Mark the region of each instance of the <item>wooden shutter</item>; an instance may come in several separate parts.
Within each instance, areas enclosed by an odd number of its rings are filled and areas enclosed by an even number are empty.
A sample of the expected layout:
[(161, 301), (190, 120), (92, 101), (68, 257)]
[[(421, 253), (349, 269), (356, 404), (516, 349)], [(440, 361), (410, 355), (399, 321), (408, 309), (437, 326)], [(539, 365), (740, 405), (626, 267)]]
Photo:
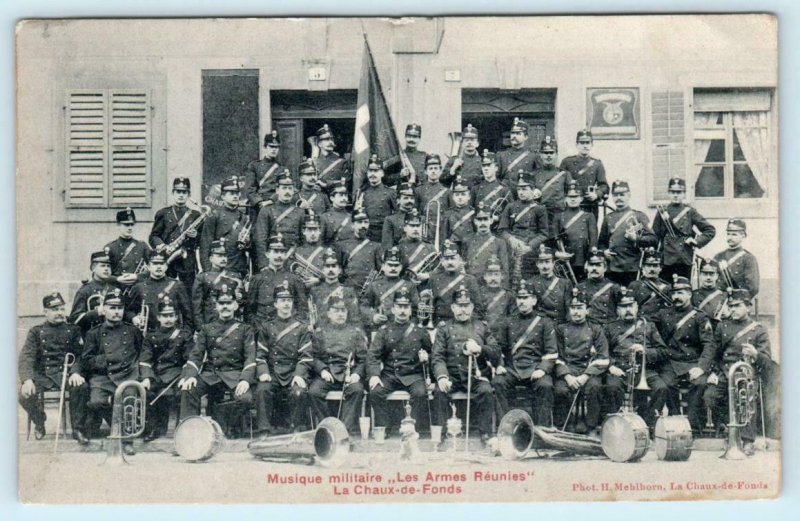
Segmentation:
[(150, 126), (149, 121), (150, 103), (146, 92), (133, 92), (113, 91), (111, 95), (110, 112), (111, 126), (110, 137), (110, 178), (111, 182), (110, 199), (112, 206), (148, 206), (150, 202)]
[(68, 94), (67, 113), (67, 205), (79, 207), (105, 207), (107, 203), (106, 193), (107, 149), (107, 96), (105, 92), (72, 92)]
[(670, 177), (678, 177), (686, 179), (686, 158), (684, 104), (684, 96), (682, 91), (661, 91), (651, 93), (652, 127), (651, 180), (649, 199), (651, 203), (658, 204), (669, 200), (667, 187)]

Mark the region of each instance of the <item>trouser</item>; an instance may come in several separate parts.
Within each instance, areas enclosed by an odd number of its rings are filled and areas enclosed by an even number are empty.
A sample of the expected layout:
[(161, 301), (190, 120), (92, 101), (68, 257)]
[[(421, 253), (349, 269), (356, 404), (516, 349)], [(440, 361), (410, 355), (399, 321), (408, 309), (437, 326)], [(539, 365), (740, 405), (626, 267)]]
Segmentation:
[[(242, 413), (251, 406), (253, 399), (252, 388), (240, 396), (236, 396), (232, 389), (222, 381), (212, 384), (207, 383), (198, 376), (196, 386), (189, 390), (181, 391), (180, 419), (182, 420), (190, 416), (200, 415), (202, 397), (207, 395), (208, 408), (212, 410), (211, 417), (218, 422), (224, 431), (228, 432), (237, 425)], [(223, 404), (224, 394), (229, 391), (234, 395), (232, 404)]]
[(416, 420), (417, 430), (423, 425), (429, 424), (427, 418), (431, 411), (425, 382), (422, 377), (408, 385), (404, 385), (395, 375), (385, 373), (380, 375), (382, 383), (369, 391), (370, 403), (375, 413), (375, 426), (384, 427), (388, 425), (390, 416), (390, 403), (386, 400), (390, 393), (401, 390), (409, 393), (412, 412), (412, 417)]
[[(68, 385), (66, 389), (68, 393), (70, 422), (73, 432), (79, 431), (87, 435), (89, 412), (88, 406), (89, 392), (89, 386), (85, 383), (77, 387)], [(35, 379), (36, 392), (26, 398), (19, 395), (19, 403), (29, 416), (34, 425), (39, 426), (44, 424), (46, 420), (46, 414), (44, 408), (44, 403), (40, 394), (46, 391), (61, 391), (50, 379)]]
[[(657, 414), (661, 414), (663, 408), (667, 401), (668, 389), (661, 376), (649, 370), (646, 379), (650, 391), (634, 391), (633, 406), (638, 415), (644, 420), (649, 427), (653, 427), (655, 423)], [(614, 376), (608, 373), (605, 376), (605, 383), (604, 388), (607, 407), (607, 412), (614, 413), (620, 409), (624, 401), (627, 378)], [(639, 379), (637, 374), (636, 382), (638, 385)]]
[(662, 266), (662, 270), (659, 277), (663, 280), (672, 282), (674, 273), (682, 277), (691, 278), (691, 265), (687, 264), (675, 264), (671, 265), (666, 265)]
[(618, 284), (624, 287), (626, 287), (633, 281), (637, 280), (638, 271), (627, 271), (623, 272), (613, 271), (607, 271), (606, 275), (609, 280)]
[(176, 408), (178, 401), (178, 391), (176, 390), (177, 384), (164, 393), (157, 401), (151, 405), (150, 403), (171, 382), (163, 382), (157, 378), (151, 378), (150, 394), (154, 395), (152, 399), (148, 399), (148, 403), (146, 413), (146, 434), (154, 433), (159, 436), (163, 436), (167, 433), (170, 411)]
[(278, 405), (285, 403), (288, 408), (288, 418), (279, 418), (283, 420), (288, 419), (291, 427), (296, 429), (307, 425), (309, 416), (308, 390), (295, 385), (283, 385), (275, 379), (269, 382), (258, 382), (256, 389), (255, 396), (257, 416), (257, 430), (262, 431), (274, 432), (276, 425), (275, 412)]
[(713, 411), (717, 401), (717, 394), (715, 386), (708, 386), (706, 373), (694, 380), (689, 379), (688, 374), (678, 375), (666, 368), (661, 375), (661, 379), (669, 389), (667, 400), (667, 405), (671, 415), (681, 414), (679, 389), (683, 386), (688, 386), (688, 390), (684, 396), (687, 404), (687, 410), (683, 412), (687, 417), (693, 431), (698, 432), (702, 431), (707, 419), (706, 409), (710, 407)]
[[(492, 394), (493, 390), (490, 381), (473, 379), (471, 391), (473, 421), (472, 425), (477, 424), (479, 431), (482, 435), (491, 435), (492, 427), (491, 423), (492, 419), (491, 415), (493, 403)], [(443, 425), (452, 414), (452, 410), (450, 406), (450, 395), (454, 392), (467, 392), (467, 382), (453, 381), (453, 386), (449, 393), (442, 392), (437, 385), (433, 393), (435, 408), (435, 412), (433, 421), (435, 425)]]
[(600, 377), (596, 376), (590, 376), (586, 383), (578, 390), (570, 389), (565, 380), (561, 378), (556, 381), (554, 385), (554, 398), (553, 419), (556, 428), (562, 429), (569, 415), (571, 419), (578, 420), (575, 409), (570, 416), (569, 412), (576, 393), (580, 391), (583, 395), (583, 399), (586, 405), (584, 422), (587, 429), (594, 429), (600, 425), (600, 398), (602, 386), (602, 381)]
[(572, 265), (571, 267), (577, 281), (581, 282), (586, 279), (585, 267), (584, 266)]
[(549, 231), (550, 236), (554, 236), (558, 235), (558, 221), (560, 216), (564, 211), (565, 209), (562, 205), (557, 207), (546, 207), (548, 217)]
[(509, 397), (514, 394), (516, 386), (525, 386), (531, 405), (534, 423), (541, 426), (550, 426), (554, 400), (554, 387), (552, 377), (547, 375), (535, 380), (519, 378), (509, 373), (494, 376), (492, 383), (498, 406), (500, 419), (510, 410)]
[[(341, 419), (350, 433), (354, 434), (359, 432), (357, 420), (359, 406), (362, 402), (364, 389), (360, 380), (359, 382), (346, 385), (343, 392), (343, 402), (341, 405)], [(343, 383), (334, 381), (330, 383), (326, 382), (320, 378), (316, 378), (309, 387), (308, 393), (312, 406), (315, 422), (318, 423), (330, 415), (326, 397), (327, 393), (333, 391), (343, 391)]]

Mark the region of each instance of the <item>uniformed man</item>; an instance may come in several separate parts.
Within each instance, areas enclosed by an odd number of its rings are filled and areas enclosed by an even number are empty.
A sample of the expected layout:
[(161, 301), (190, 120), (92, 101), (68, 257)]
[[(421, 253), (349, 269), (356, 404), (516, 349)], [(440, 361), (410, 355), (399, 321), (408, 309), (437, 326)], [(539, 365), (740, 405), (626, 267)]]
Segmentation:
[[(45, 391), (60, 391), (63, 371), (66, 361), (70, 373), (68, 386), (63, 390), (69, 393), (69, 406), (73, 437), (82, 445), (89, 444), (86, 435), (87, 429), (89, 388), (79, 371), (80, 365), (74, 363), (81, 355), (84, 346), (79, 326), (67, 324), (65, 302), (60, 293), (54, 292), (43, 297), (42, 302), (45, 322), (35, 326), (29, 330), (18, 361), (18, 370), (21, 383), (19, 402), (34, 425), (36, 440), (42, 439), (46, 435), (44, 403), (38, 396)], [(71, 360), (67, 360), (67, 355), (71, 355)]]
[(590, 251), (597, 246), (597, 223), (595, 217), (591, 212), (581, 209), (581, 193), (573, 180), (568, 187), (565, 200), (566, 208), (557, 217), (554, 230), (560, 244), (558, 249), (562, 249), (571, 255), (569, 261), (572, 271), (579, 282), (585, 278), (584, 268)]
[(451, 320), (453, 318), (452, 311), (453, 294), (455, 290), (463, 286), (469, 291), (472, 308), (470, 314), (474, 313), (476, 319), (483, 319), (485, 312), (485, 300), (477, 279), (472, 275), (465, 273), (462, 259), (455, 244), (450, 241), (445, 241), (443, 247), (441, 255), (441, 264), (442, 270), (434, 272), (428, 280), (428, 286), (432, 290), (434, 298), (434, 316), (436, 322)]
[[(312, 209), (318, 216), (323, 214), (330, 208), (330, 202), (327, 195), (322, 191), (318, 182), (316, 169), (312, 160), (304, 158), (298, 167), (298, 175), (300, 182), (299, 190), (293, 195), (293, 202), (305, 210)], [(333, 186), (340, 184), (341, 180), (338, 182), (332, 180), (329, 184), (328, 188), (331, 193)]]
[(407, 218), (414, 209), (415, 211), (414, 186), (408, 183), (400, 183), (397, 187), (397, 192), (396, 211), (391, 215), (385, 218), (383, 222), (381, 236), (381, 245), (384, 250), (388, 249), (399, 244), (404, 237)]
[(169, 265), (167, 275), (173, 278), (177, 278), (183, 282), (187, 289), (192, 288), (197, 270), (196, 250), (198, 242), (198, 237), (202, 227), (202, 221), (195, 225), (200, 217), (200, 212), (187, 208), (187, 202), (191, 193), (190, 179), (183, 177), (178, 177), (173, 180), (172, 196), (175, 203), (171, 206), (160, 209), (155, 215), (149, 239), (150, 246), (166, 255), (168, 259), (180, 248), (184, 251), (186, 255), (178, 255)]
[[(172, 300), (174, 308), (178, 314), (178, 320), (180, 324), (194, 330), (194, 317), (191, 303), (185, 287), (181, 281), (166, 276), (166, 260), (163, 253), (152, 251), (149, 257), (148, 270), (148, 277), (134, 285), (127, 300), (125, 318), (134, 325), (141, 329), (146, 325), (149, 332), (155, 330), (158, 326), (154, 316), (160, 300), (167, 296)], [(146, 324), (144, 324), (144, 313), (150, 314)], [(146, 307), (148, 311), (142, 311)]]
[(572, 295), (572, 284), (569, 280), (557, 277), (554, 271), (555, 263), (555, 252), (551, 249), (541, 244), (536, 259), (536, 265), (539, 273), (528, 280), (528, 285), (531, 291), (537, 295), (539, 313), (553, 320), (557, 323), (562, 323), (568, 320), (567, 313), (570, 299)]
[(211, 266), (209, 258), (211, 246), (213, 242), (222, 238), (226, 239), (224, 243), (226, 250), (228, 262), (228, 269), (242, 278), (248, 273), (248, 260), (245, 253), (252, 241), (240, 242), (239, 239), (246, 239), (242, 230), (251, 225), (253, 221), (239, 208), (240, 191), (237, 178), (231, 178), (223, 181), (220, 186), (221, 192), (222, 206), (215, 208), (204, 223), (200, 241), (200, 261), (204, 271), (210, 270)]
[(411, 165), (413, 172), (409, 172), (409, 180), (419, 184), (425, 182), (426, 178), (426, 162), (427, 152), (418, 149), (421, 137), (421, 126), (415, 123), (407, 124), (405, 131), (405, 139), (406, 145), (403, 150)]
[[(430, 219), (426, 240), (433, 242), (435, 239), (437, 214), (440, 221), (451, 204), (449, 188), (441, 182), (442, 170), (440, 155), (430, 153), (425, 160), (426, 170), (425, 181), (418, 184), (414, 191), (417, 207), (426, 220)], [(439, 222), (439, 236), (443, 239), (443, 230)]]
[(348, 310), (348, 318), (351, 323), (361, 325), (361, 320), (358, 297), (354, 288), (344, 285), (340, 281), (342, 271), (339, 262), (338, 256), (333, 249), (329, 248), (322, 254), (322, 261), (321, 270), (323, 277), (319, 284), (310, 289), (309, 295), (317, 310), (320, 317), (327, 317), (327, 311), (333, 295), (345, 300)]
[(583, 196), (581, 206), (582, 210), (591, 212), (596, 220), (598, 216), (598, 208), (604, 204), (608, 194), (608, 187), (604, 165), (601, 160), (590, 156), (593, 145), (593, 137), (590, 129), (583, 129), (578, 131), (576, 138), (576, 146), (578, 150), (578, 154), (566, 157), (561, 162), (560, 169), (569, 172)]
[[(139, 360), (142, 349), (142, 333), (134, 326), (123, 322), (124, 306), (120, 289), (115, 289), (105, 297), (103, 305), (105, 321), (88, 332), (86, 336), (84, 350), (76, 365), (70, 372), (88, 378), (90, 391), (89, 406), (98, 416), (104, 418), (110, 427), (112, 423), (112, 400), (118, 386), (128, 380), (140, 381)], [(123, 440), (123, 452), (127, 455), (135, 455), (131, 440)]]
[(500, 322), (512, 314), (515, 310), (515, 297), (513, 293), (508, 290), (508, 279), (507, 275), (503, 270), (502, 264), (498, 256), (492, 256), (486, 262), (485, 269), (480, 278), (483, 287), (484, 301), (486, 302), (485, 321), (494, 326), (500, 325)]
[(660, 414), (667, 400), (668, 388), (658, 370), (665, 359), (667, 348), (653, 321), (639, 316), (638, 304), (631, 292), (624, 290), (617, 305), (620, 318), (604, 327), (609, 346), (610, 363), (605, 380), (604, 390), (609, 414), (618, 411), (622, 406), (627, 389), (627, 380), (630, 372), (635, 370), (634, 387), (640, 382), (643, 366), (646, 366), (646, 381), (650, 391), (633, 391), (633, 407), (651, 429), (655, 425), (656, 415)]
[(292, 202), (295, 189), (294, 182), (289, 174), (285, 172), (278, 176), (276, 198), (274, 204), (267, 207), (260, 213), (253, 230), (257, 263), (257, 269), (265, 267), (265, 254), (268, 249), (269, 238), (279, 233), (283, 236), (283, 241), (290, 247), (295, 247), (301, 243), (303, 220), (305, 211)]
[(318, 180), (323, 191), (327, 191), (328, 184), (333, 181), (345, 178), (349, 189), (352, 190), (352, 175), (349, 163), (334, 150), (336, 145), (335, 140), (335, 136), (328, 125), (324, 124), (316, 133), (317, 139), (317, 145), (319, 149), (319, 156), (313, 159), (319, 179)]
[(393, 319), (391, 308), (393, 294), (404, 287), (408, 292), (414, 309), (416, 309), (419, 298), (415, 285), (411, 281), (400, 277), (403, 269), (403, 260), (398, 248), (394, 247), (384, 252), (381, 273), (367, 288), (360, 298), (361, 314), (367, 324), (371, 321), (371, 327), (374, 331), (379, 326)]
[(499, 173), (500, 179), (506, 182), (513, 190), (518, 179), (518, 172), (521, 170), (527, 172), (533, 172), (541, 168), (539, 161), (535, 152), (530, 147), (528, 143), (529, 133), (529, 124), (519, 118), (515, 117), (510, 130), (509, 140), (512, 147), (497, 154), (497, 161), (499, 168)]
[(726, 233), (727, 249), (715, 255), (713, 260), (717, 262), (720, 272), (719, 287), (724, 290), (728, 287), (739, 289), (747, 289), (753, 299), (757, 296), (759, 289), (759, 268), (757, 259), (754, 255), (742, 247), (742, 242), (747, 235), (745, 222), (740, 219), (730, 219), (727, 224)]
[[(252, 393), (251, 386), (254, 382), (256, 365), (255, 356), (255, 337), (253, 327), (234, 318), (238, 305), (238, 298), (233, 288), (223, 284), (216, 296), (218, 318), (210, 323), (203, 326), (197, 334), (196, 342), (188, 357), (178, 384), (181, 391), (181, 419), (200, 414), (201, 398), (207, 395), (209, 407), (213, 407), (215, 417), (226, 432), (231, 433), (231, 427), (236, 424), (235, 420), (245, 408), (249, 408), (252, 402)], [(224, 406), (221, 403), (226, 392), (231, 393), (235, 407)]]
[(474, 231), (472, 223), (475, 214), (475, 210), (470, 204), (470, 192), (466, 182), (461, 176), (457, 176), (452, 185), (451, 192), (452, 206), (443, 214), (442, 222), (444, 230), (443, 236), (449, 239), (460, 247), (474, 235)]
[(564, 211), (564, 201), (567, 190), (572, 180), (570, 173), (557, 167), (557, 155), (558, 147), (556, 142), (548, 135), (540, 144), (539, 153), (542, 164), (540, 168), (534, 172), (534, 186), (542, 192), (541, 203), (547, 209), (549, 222), (552, 229), (551, 235), (555, 235), (555, 227), (558, 216)]
[(404, 289), (394, 292), (392, 308), (393, 321), (383, 325), (378, 329), (367, 354), (367, 373), (370, 398), (370, 402), (375, 412), (375, 426), (387, 427), (389, 418), (389, 404), (386, 399), (393, 391), (406, 391), (410, 394), (412, 410), (418, 425), (422, 425), (429, 409), (427, 387), (423, 372), (423, 364), (427, 364), (432, 348), (430, 336), (426, 328), (411, 321), (412, 305), (409, 292)]
[(139, 364), (143, 387), (152, 393), (159, 396), (155, 403), (149, 402), (146, 413), (147, 423), (144, 441), (148, 442), (166, 434), (170, 412), (177, 404), (178, 391), (173, 386), (181, 376), (182, 368), (194, 346), (194, 336), (191, 328), (178, 325), (179, 315), (175, 303), (168, 295), (158, 301), (157, 313), (158, 327), (145, 335)]
[(92, 252), (90, 258), (91, 280), (84, 283), (76, 293), (69, 318), (69, 322), (79, 326), (83, 337), (93, 327), (103, 322), (104, 318), (101, 305), (106, 294), (117, 287), (115, 279), (111, 275), (110, 259), (107, 251)]
[(704, 426), (706, 406), (714, 406), (711, 396), (705, 399), (707, 378), (715, 358), (716, 350), (711, 322), (705, 314), (691, 305), (692, 291), (689, 279), (673, 274), (672, 294), (673, 306), (659, 311), (654, 320), (659, 332), (667, 347), (665, 351), (666, 359), (660, 372), (662, 379), (669, 389), (668, 404), (670, 414), (681, 414), (679, 389), (687, 383), (689, 389), (685, 398), (688, 405), (687, 415), (693, 431), (699, 434)]
[(330, 416), (326, 396), (329, 391), (343, 391), (341, 410), (341, 419), (351, 434), (358, 430), (357, 418), (363, 397), (364, 388), (362, 381), (365, 375), (365, 370), (367, 347), (367, 339), (361, 327), (353, 324), (348, 324), (348, 307), (344, 299), (334, 295), (329, 302), (326, 327), (317, 329), (312, 336), (312, 360), (310, 364), (316, 377), (310, 385), (308, 391), (317, 424), (326, 417)]
[(247, 200), (252, 210), (249, 215), (254, 222), (261, 208), (272, 203), (277, 187), (277, 177), (284, 169), (277, 160), (281, 143), (277, 130), (272, 130), (264, 136), (264, 158), (251, 161), (246, 167), (244, 174), (244, 189)]
[(501, 418), (510, 409), (509, 399), (513, 394), (516, 386), (525, 386), (534, 414), (534, 424), (542, 426), (550, 426), (553, 406), (553, 382), (551, 374), (558, 356), (554, 325), (552, 320), (535, 312), (537, 297), (523, 280), (516, 292), (516, 312), (503, 321), (496, 335), (502, 355), (501, 364), (497, 367), (492, 383), (498, 404), (498, 414)]
[(243, 293), (244, 289), (243, 282), (236, 273), (227, 270), (227, 253), (225, 245), (226, 239), (222, 238), (211, 243), (209, 258), (211, 269), (197, 274), (191, 296), (195, 330), (199, 330), (201, 326), (214, 320), (217, 316), (215, 300), (213, 296), (219, 289), (222, 284), (226, 284), (230, 287), (236, 288)]
[(598, 248), (602, 250), (609, 262), (608, 278), (625, 287), (637, 278), (641, 260), (641, 251), (646, 248), (657, 246), (657, 239), (650, 228), (647, 216), (642, 212), (630, 208), (630, 188), (628, 182), (623, 180), (617, 180), (612, 183), (612, 197), (615, 208), (603, 221), (598, 239)]
[(472, 188), (472, 202), (476, 209), (481, 205), (488, 209), (492, 218), (492, 227), (495, 229), (498, 223), (503, 209), (513, 198), (513, 194), (511, 190), (505, 182), (498, 179), (498, 165), (496, 155), (485, 148), (481, 159), (483, 179)]
[(649, 248), (643, 252), (641, 277), (630, 284), (628, 288), (638, 303), (639, 314), (652, 321), (656, 314), (662, 309), (670, 307), (672, 303), (670, 296), (670, 286), (660, 278), (661, 270), (661, 257), (653, 248)]
[[(257, 430), (261, 433), (276, 434), (279, 421), (289, 420), (288, 427), (295, 431), (301, 431), (308, 423), (308, 415), (309, 407), (307, 389), (308, 365), (311, 361), (311, 338), (308, 324), (294, 316), (294, 299), (289, 283), (275, 285), (273, 297), (275, 308), (275, 319), (256, 323), (257, 348), (256, 353), (256, 375), (258, 381), (255, 394), (257, 415)], [(286, 403), (289, 413), (283, 418), (275, 416), (275, 412), (281, 403)]]
[(555, 367), (554, 402), (553, 418), (556, 428), (562, 429), (569, 419), (577, 420), (575, 411), (570, 415), (571, 404), (575, 402), (575, 393), (583, 392), (585, 404), (585, 417), (582, 421), (574, 421), (572, 429), (580, 431), (584, 428), (594, 436), (599, 436), (598, 430), (601, 419), (602, 378), (609, 366), (609, 347), (602, 328), (587, 321), (589, 296), (575, 289), (569, 301), (569, 321), (555, 326), (559, 358)]
[(117, 212), (116, 217), (119, 237), (105, 246), (103, 251), (107, 250), (111, 266), (112, 275), (116, 277), (119, 284), (130, 286), (139, 280), (146, 266), (148, 256), (151, 250), (147, 243), (133, 238), (133, 230), (136, 223), (135, 213), (131, 208)]
[(302, 237), (304, 241), (294, 248), (294, 256), (288, 261), (302, 263), (301, 266), (309, 267), (303, 269), (302, 273), (298, 273), (307, 289), (313, 287), (321, 282), (320, 272), (322, 267), (323, 260), (322, 255), (326, 248), (321, 243), (321, 229), (319, 216), (312, 210), (306, 210), (303, 219)]
[(369, 218), (370, 227), (368, 232), (371, 240), (381, 241), (384, 223), (385, 219), (395, 212), (397, 193), (383, 184), (384, 171), (382, 162), (376, 154), (372, 154), (369, 160), (367, 174), (367, 186), (360, 192), (355, 204), (364, 208)]
[(501, 264), (501, 268), (505, 281), (509, 281), (509, 247), (506, 240), (495, 235), (492, 231), (492, 216), (489, 207), (480, 202), (475, 211), (473, 221), (475, 233), (461, 245), (462, 258), (466, 259), (466, 272), (480, 279), (485, 271), (487, 263), (491, 257), (496, 257)]
[(355, 208), (352, 219), (352, 238), (342, 240), (337, 242), (336, 246), (341, 256), (345, 284), (353, 288), (360, 294), (365, 292), (364, 286), (370, 273), (380, 270), (383, 255), (380, 243), (370, 240), (367, 233), (369, 226), (369, 219), (365, 211), (361, 208)]
[(712, 321), (712, 325), (716, 325), (722, 319), (728, 318), (727, 299), (728, 295), (726, 291), (718, 289), (719, 272), (717, 263), (712, 260), (703, 260), (700, 266), (698, 275), (699, 287), (693, 291), (692, 302), (693, 306), (706, 314)]
[(331, 183), (330, 192), (331, 207), (326, 212), (321, 215), (322, 237), (322, 243), (326, 246), (330, 246), (335, 244), (339, 241), (353, 239), (352, 214), (348, 209), (349, 203), (349, 198), (348, 191), (345, 180), (341, 179), (339, 182)]
[(586, 279), (580, 282), (577, 287), (580, 291), (588, 296), (588, 321), (599, 326), (603, 326), (618, 319), (616, 305), (621, 295), (621, 287), (605, 277), (606, 269), (606, 258), (595, 248), (591, 249), (586, 264)]
[(462, 133), (461, 151), (459, 155), (450, 157), (446, 164), (442, 175), (441, 182), (445, 185), (451, 185), (456, 176), (460, 175), (466, 184), (471, 187), (479, 182), (482, 178), (481, 156), (478, 150), (479, 140), (479, 131), (471, 124), (467, 124)]
[(305, 317), (306, 305), (306, 291), (302, 280), (288, 269), (287, 262), (287, 247), (281, 234), (277, 234), (270, 239), (266, 258), (267, 264), (251, 279), (247, 294), (247, 300), (245, 314), (248, 318), (248, 322), (253, 324), (274, 319), (275, 308), (274, 303), (274, 291), (276, 286), (288, 283), (291, 292), (295, 298), (294, 305), (295, 312)]
[[(473, 293), (464, 285), (460, 285), (452, 294), (450, 314), (452, 320), (441, 322), (437, 328), (432, 356), (433, 372), (437, 382), (434, 391), (435, 415), (434, 424), (442, 425), (450, 415), (450, 395), (455, 392), (465, 392), (471, 377), (471, 397), (474, 414), (471, 424), (477, 426), (483, 443), (491, 436), (492, 388), (490, 381), (491, 371), (489, 364), (499, 366), (500, 358), (497, 342), (488, 325), (474, 316)], [(472, 357), (471, 365), (467, 357)], [(468, 370), (471, 366), (472, 370), (471, 376)]]
[(549, 223), (547, 213), (544, 207), (538, 204), (542, 192), (533, 187), (533, 175), (524, 171), (519, 176), (517, 184), (517, 192), (518, 200), (513, 201), (506, 206), (501, 215), (498, 230), (499, 235), (507, 240), (512, 252), (512, 263), (513, 267), (511, 279), (512, 284), (516, 284), (524, 277), (528, 277), (535, 272), (535, 260), (539, 247), (549, 236)]
[(423, 224), (416, 209), (412, 207), (411, 211), (405, 214), (405, 221), (403, 229), (404, 235), (402, 239), (397, 243), (397, 247), (403, 259), (403, 263), (406, 267), (407, 271), (413, 273), (412, 278), (417, 282), (423, 282), (428, 280), (430, 276), (430, 272), (423, 273), (422, 268), (436, 251), (432, 245), (423, 240)]
[(678, 178), (669, 179), (668, 189), (670, 197), (670, 204), (665, 207), (659, 206), (653, 222), (653, 231), (660, 242), (660, 249), (663, 253), (663, 267), (661, 276), (666, 280), (671, 280), (673, 273), (687, 278), (691, 277), (692, 266), (694, 259), (694, 250), (702, 248), (714, 238), (716, 230), (696, 209), (684, 203), (686, 192), (686, 183), (684, 179)]

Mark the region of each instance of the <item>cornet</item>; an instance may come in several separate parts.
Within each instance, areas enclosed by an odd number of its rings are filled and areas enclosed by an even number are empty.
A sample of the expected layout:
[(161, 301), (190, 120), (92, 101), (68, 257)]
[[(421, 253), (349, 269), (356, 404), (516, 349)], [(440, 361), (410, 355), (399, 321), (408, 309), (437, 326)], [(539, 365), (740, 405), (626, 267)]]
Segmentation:
[(250, 244), (251, 236), (252, 223), (250, 217), (246, 215), (245, 222), (238, 235), (237, 240), (237, 246), (240, 250), (244, 250), (248, 248)]
[(148, 328), (149, 316), (149, 306), (143, 303), (140, 312), (137, 316), (138, 320), (138, 329), (144, 334), (146, 334)]

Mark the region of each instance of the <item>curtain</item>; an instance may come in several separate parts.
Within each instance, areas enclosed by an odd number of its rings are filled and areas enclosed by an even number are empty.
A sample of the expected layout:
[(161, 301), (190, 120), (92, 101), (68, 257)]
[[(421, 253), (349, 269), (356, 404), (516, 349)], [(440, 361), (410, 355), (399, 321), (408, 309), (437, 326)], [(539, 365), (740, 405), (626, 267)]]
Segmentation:
[[(720, 113), (716, 112), (705, 113), (707, 112), (696, 112), (694, 115), (694, 128), (707, 128), (717, 121)], [(694, 162), (697, 163), (705, 162), (711, 144), (711, 140), (703, 139), (694, 139)], [(696, 179), (703, 167), (701, 165), (697, 165), (695, 175)]]
[(769, 164), (769, 142), (767, 112), (733, 112), (733, 126), (743, 153), (761, 191), (766, 187)]

